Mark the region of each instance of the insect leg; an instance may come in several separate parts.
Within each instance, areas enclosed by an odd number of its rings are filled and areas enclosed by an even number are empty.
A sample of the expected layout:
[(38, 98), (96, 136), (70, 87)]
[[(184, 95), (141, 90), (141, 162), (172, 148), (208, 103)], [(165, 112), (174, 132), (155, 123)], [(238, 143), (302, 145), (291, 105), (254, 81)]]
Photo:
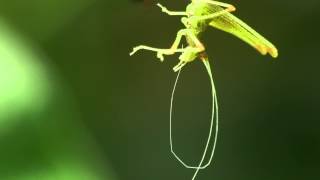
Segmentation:
[(215, 5), (223, 7), (224, 7), (226, 8), (222, 10), (214, 13), (212, 14), (202, 16), (194, 17), (195, 19), (199, 21), (204, 20), (212, 19), (214, 18), (222, 15), (228, 13), (235, 11), (237, 9), (234, 6), (229, 4), (216, 1), (210, 0), (200, 0), (198, 1), (202, 1), (206, 3)]
[(177, 52), (183, 52), (186, 50), (184, 49), (166, 49), (156, 48), (148, 46), (143, 45), (139, 45), (139, 46), (134, 47), (132, 52), (130, 52), (130, 56), (131, 56), (137, 52), (137, 51), (141, 50), (145, 50), (157, 52), (157, 56), (162, 62), (164, 59), (163, 54), (169, 55), (173, 54)]
[(205, 51), (205, 47), (204, 46), (193, 32), (192, 34), (192, 31), (188, 31), (187, 34), (188, 37), (194, 42), (196, 47), (195, 46), (195, 51), (197, 52), (201, 52)]
[(224, 14), (232, 12), (230, 9), (225, 9), (220, 11), (219, 11), (212, 14), (201, 16), (197, 17), (197, 20), (205, 20), (212, 19), (216, 17), (220, 16)]
[(199, 0), (210, 4), (216, 5), (227, 8), (226, 10), (228, 10), (228, 12), (231, 12), (236, 10), (235, 6), (233, 6), (233, 5), (221, 2), (212, 0)]
[(130, 56), (131, 56), (137, 52), (137, 51), (142, 50), (147, 50), (157, 52), (157, 56), (162, 62), (164, 58), (163, 56), (164, 54), (167, 55), (171, 55), (177, 52), (183, 52), (186, 50), (182, 48), (180, 49), (178, 49), (178, 47), (180, 43), (183, 36), (187, 36), (186, 35), (191, 33), (191, 31), (187, 29), (183, 29), (179, 31), (178, 32), (176, 38), (174, 42), (171, 47), (172, 48), (166, 49), (156, 48), (148, 46), (142, 45), (141, 45), (134, 47), (132, 52), (130, 52)]
[(171, 55), (177, 52), (183, 52), (186, 50), (182, 48), (183, 49), (178, 49), (178, 47), (181, 41), (182, 37), (187, 35), (190, 30), (186, 29), (181, 29), (183, 30), (179, 30), (177, 34), (176, 38), (170, 49), (158, 49), (157, 57), (162, 61), (164, 58), (163, 59), (163, 54), (170, 55)]
[(187, 13), (183, 11), (171, 11), (167, 9), (167, 8), (163, 6), (159, 3), (156, 5), (161, 8), (162, 12), (163, 12), (171, 16), (187, 16)]
[(177, 34), (176, 38), (170, 49), (172, 50), (176, 50), (178, 47), (181, 41), (182, 37), (187, 35), (190, 30), (186, 29), (181, 29), (183, 30), (179, 30)]
[(141, 50), (145, 50), (157, 52), (160, 52), (164, 54), (168, 54), (168, 55), (172, 53), (172, 54), (176, 52), (184, 52), (184, 51), (183, 47), (182, 49), (173, 49), (169, 48), (171, 49), (156, 48), (148, 46), (143, 45), (139, 45), (139, 46), (134, 47), (132, 52), (130, 52), (130, 56), (131, 56), (137, 52), (137, 51)]

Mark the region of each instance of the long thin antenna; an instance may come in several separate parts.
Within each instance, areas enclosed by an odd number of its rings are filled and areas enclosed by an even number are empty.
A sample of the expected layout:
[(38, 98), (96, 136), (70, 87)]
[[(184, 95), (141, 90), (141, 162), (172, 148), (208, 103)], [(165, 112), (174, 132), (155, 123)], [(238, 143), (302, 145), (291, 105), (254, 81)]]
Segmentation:
[[(202, 166), (202, 164), (206, 156), (207, 150), (210, 143), (210, 141), (212, 134), (212, 130), (214, 118), (214, 116), (216, 120), (216, 124), (215, 133), (213, 145), (210, 157), (209, 164), (210, 164), (214, 154), (216, 146), (218, 134), (219, 125), (218, 108), (217, 97), (214, 83), (213, 78), (212, 72), (210, 66), (209, 60), (207, 58), (202, 60), (205, 66), (209, 76), (211, 85), (212, 95), (212, 109), (211, 124), (209, 133), (208, 138), (205, 149), (203, 153), (203, 155), (197, 169), (194, 174), (192, 180), (194, 180)], [(215, 110), (216, 112), (216, 118), (215, 115)]]
[[(185, 167), (191, 169), (196, 169), (196, 170), (193, 176), (192, 180), (194, 180), (200, 169), (204, 169), (209, 166), (213, 158), (214, 153), (216, 145), (218, 132), (218, 106), (216, 93), (214, 84), (211, 70), (210, 65), (208, 59), (204, 59), (202, 60), (205, 66), (209, 76), (211, 85), (212, 99), (212, 112), (210, 126), (209, 132), (205, 148), (200, 162), (198, 166), (190, 166), (185, 163), (174, 151), (173, 147), (172, 128), (173, 101), (178, 80), (179, 80), (181, 69), (178, 72), (174, 85), (171, 96), (170, 107), (170, 137), (170, 148), (171, 152), (178, 161)], [(207, 153), (209, 146), (211, 140), (214, 122), (214, 118), (216, 118), (216, 124), (215, 133), (212, 150), (211, 153), (209, 160), (205, 165), (202, 165), (204, 160), (207, 155)], [(215, 115), (215, 111), (217, 111), (216, 116)]]

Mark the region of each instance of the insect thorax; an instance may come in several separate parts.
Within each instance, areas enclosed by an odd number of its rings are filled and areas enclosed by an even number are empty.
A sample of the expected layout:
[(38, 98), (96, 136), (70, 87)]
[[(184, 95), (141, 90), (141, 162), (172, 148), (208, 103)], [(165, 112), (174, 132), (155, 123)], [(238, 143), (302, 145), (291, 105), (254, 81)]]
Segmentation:
[[(192, 2), (186, 7), (186, 11), (190, 18), (193, 16), (202, 16), (206, 15), (211, 14), (211, 10), (209, 5), (207, 3), (197, 2)], [(211, 20), (200, 20), (202, 21), (191, 22), (191, 27), (188, 28), (193, 29), (197, 31), (197, 33), (199, 33), (204, 32), (208, 25)]]
[(212, 10), (210, 6), (206, 3), (200, 2), (191, 2), (186, 8), (186, 13), (190, 15), (191, 16), (201, 16), (210, 14)]

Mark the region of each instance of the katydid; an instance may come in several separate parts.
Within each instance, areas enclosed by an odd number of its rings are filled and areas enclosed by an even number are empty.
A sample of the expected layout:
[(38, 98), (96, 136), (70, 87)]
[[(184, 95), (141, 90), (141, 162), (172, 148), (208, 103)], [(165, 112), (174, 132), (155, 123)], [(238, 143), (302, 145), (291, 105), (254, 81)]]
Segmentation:
[[(253, 29), (241, 20), (232, 14), (236, 9), (233, 5), (217, 1), (209, 0), (191, 0), (191, 3), (187, 6), (185, 11), (170, 11), (165, 7), (158, 3), (157, 6), (159, 6), (163, 12), (171, 16), (183, 16), (180, 21), (184, 24), (185, 28), (178, 31), (176, 38), (171, 47), (167, 49), (156, 48), (148, 46), (142, 45), (134, 47), (132, 53), (131, 51), (130, 56), (141, 50), (147, 50), (156, 52), (158, 57), (162, 62), (164, 59), (164, 55), (171, 55), (175, 53), (182, 53), (179, 57), (180, 62), (172, 69), (178, 73), (171, 96), (170, 113), (170, 145), (171, 151), (174, 156), (181, 164), (187, 168), (196, 169), (192, 179), (194, 180), (200, 169), (204, 169), (210, 164), (214, 154), (217, 140), (218, 130), (218, 106), (216, 93), (211, 70), (208, 57), (205, 51), (205, 47), (199, 39), (200, 35), (210, 26), (232, 34), (247, 43), (258, 51), (263, 55), (269, 54), (275, 59), (278, 55), (278, 50), (274, 45)], [(210, 128), (208, 137), (201, 160), (197, 166), (191, 166), (186, 164), (173, 150), (172, 135), (172, 110), (174, 93), (181, 70), (186, 64), (193, 61), (198, 58), (201, 59), (205, 66), (209, 76), (212, 89), (212, 112)], [(214, 120), (215, 118), (215, 131), (211, 153), (207, 163), (203, 165), (204, 160), (207, 156), (207, 151), (211, 140), (213, 128)], [(182, 37), (185, 37), (188, 45), (184, 48), (179, 48)]]

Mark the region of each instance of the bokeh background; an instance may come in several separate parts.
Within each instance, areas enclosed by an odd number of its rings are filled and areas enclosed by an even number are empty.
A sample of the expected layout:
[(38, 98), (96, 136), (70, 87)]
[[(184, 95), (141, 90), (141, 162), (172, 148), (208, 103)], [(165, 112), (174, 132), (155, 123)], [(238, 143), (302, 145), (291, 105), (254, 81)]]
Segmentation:
[[(177, 62), (178, 55), (167, 57), (161, 64), (152, 52), (142, 52), (130, 58), (128, 54), (134, 45), (145, 44), (160, 47), (169, 47), (177, 31), (183, 27), (178, 17), (170, 17), (160, 12), (155, 0), (28, 0), (0, 0), (0, 180), (130, 180), (191, 179), (193, 171), (185, 169), (174, 159), (169, 150), (169, 109), (170, 95), (176, 74), (171, 69)], [(250, 1), (228, 0), (239, 10), (234, 13), (271, 41), (279, 48), (280, 57), (275, 60), (267, 56), (262, 56), (237, 38), (215, 29), (209, 29), (202, 37), (213, 66), (215, 81), (218, 93), (220, 113), (220, 134), (213, 165), (199, 173), (198, 179), (249, 180), (319, 179), (320, 126), (319, 109), (320, 102), (319, 44), (320, 0), (293, 1), (284, 0)], [(174, 134), (175, 149), (189, 164), (196, 164), (200, 158), (209, 126), (210, 108), (210, 86), (206, 72), (199, 60), (187, 65), (182, 72), (175, 101)], [(161, 0), (162, 4), (173, 10), (183, 10), (188, 0), (167, 1)]]

